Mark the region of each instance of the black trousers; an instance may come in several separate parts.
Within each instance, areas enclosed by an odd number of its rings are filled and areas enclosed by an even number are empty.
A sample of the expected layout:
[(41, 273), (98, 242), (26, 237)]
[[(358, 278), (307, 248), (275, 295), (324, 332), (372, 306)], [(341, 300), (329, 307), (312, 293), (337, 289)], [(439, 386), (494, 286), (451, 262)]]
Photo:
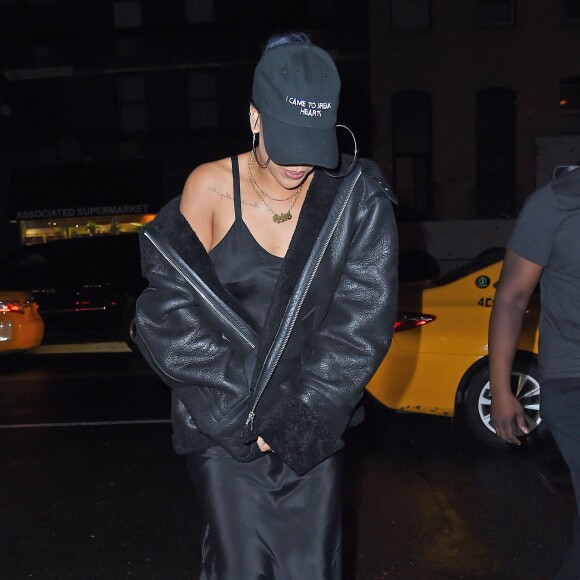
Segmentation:
[[(580, 378), (571, 378), (567, 379), (555, 379), (543, 381), (541, 392), (541, 411), (543, 420), (547, 421), (554, 439), (560, 450), (569, 468), (576, 499), (577, 508), (580, 508)], [(557, 576), (555, 580), (580, 580), (580, 516), (577, 514), (574, 526), (573, 540), (567, 551)]]

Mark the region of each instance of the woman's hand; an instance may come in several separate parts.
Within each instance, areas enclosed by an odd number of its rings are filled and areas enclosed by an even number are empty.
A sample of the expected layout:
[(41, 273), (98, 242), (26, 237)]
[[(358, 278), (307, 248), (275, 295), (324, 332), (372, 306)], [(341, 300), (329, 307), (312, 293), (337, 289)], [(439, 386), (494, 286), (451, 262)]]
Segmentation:
[(257, 444), (260, 450), (264, 453), (270, 451), (272, 451), (269, 445), (264, 441), (262, 437), (258, 436), (257, 440)]

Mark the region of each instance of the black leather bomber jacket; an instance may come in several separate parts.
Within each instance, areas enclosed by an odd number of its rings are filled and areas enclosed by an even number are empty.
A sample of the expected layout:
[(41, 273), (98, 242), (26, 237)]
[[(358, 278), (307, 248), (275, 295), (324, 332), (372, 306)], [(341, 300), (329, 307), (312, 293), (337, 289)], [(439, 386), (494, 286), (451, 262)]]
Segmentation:
[(254, 441), (259, 434), (297, 474), (302, 474), (343, 447), (342, 435), (354, 417), (364, 389), (389, 348), (396, 314), (398, 241), (392, 203), (395, 199), (375, 163), (361, 158), (350, 175), (336, 180), (317, 170), (311, 184), (279, 276), (264, 328), (260, 329), (238, 301), (219, 282), (206, 251), (179, 210), (179, 197), (168, 203), (141, 233), (142, 270), (150, 283), (137, 302), (137, 343), (146, 360), (172, 390), (173, 447), (181, 454), (219, 444), (240, 461), (251, 461), (262, 455)]

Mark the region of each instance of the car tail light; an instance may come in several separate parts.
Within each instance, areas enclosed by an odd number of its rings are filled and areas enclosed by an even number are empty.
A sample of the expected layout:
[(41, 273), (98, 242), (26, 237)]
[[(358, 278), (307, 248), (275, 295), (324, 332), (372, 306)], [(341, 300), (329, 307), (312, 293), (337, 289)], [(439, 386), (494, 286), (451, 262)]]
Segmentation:
[(393, 331), (398, 332), (415, 328), (428, 324), (437, 318), (433, 315), (420, 313), (398, 312)]
[(9, 313), (11, 312), (24, 313), (24, 309), (21, 303), (17, 301), (0, 301), (0, 313)]

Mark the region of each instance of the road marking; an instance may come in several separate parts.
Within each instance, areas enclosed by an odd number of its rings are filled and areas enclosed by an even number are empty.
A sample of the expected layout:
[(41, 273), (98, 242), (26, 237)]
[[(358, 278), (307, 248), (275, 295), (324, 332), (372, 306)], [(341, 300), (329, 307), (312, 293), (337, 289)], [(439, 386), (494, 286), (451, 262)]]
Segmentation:
[(132, 377), (140, 377), (157, 376), (146, 368), (142, 370), (138, 369), (106, 371), (82, 372), (68, 373), (64, 372), (54, 373), (47, 373), (46, 369), (39, 369), (26, 372), (21, 372), (12, 375), (0, 376), (0, 384), (5, 383), (40, 381), (45, 383), (62, 379), (68, 379), (73, 380), (83, 378), (92, 379), (106, 377), (110, 379)]
[(171, 423), (170, 419), (156, 419), (151, 420), (137, 420), (115, 421), (99, 421), (77, 422), (46, 423), (28, 424), (16, 424), (0, 425), (0, 429), (13, 429), (36, 428), (65, 427), (92, 426), (123, 425), (150, 424)]
[(36, 355), (45, 354), (80, 353), (94, 353), (117, 352), (122, 352), (129, 353), (133, 352), (125, 342), (101, 342), (99, 343), (84, 343), (62, 344), (50, 344), (42, 345), (28, 352), (30, 354)]

